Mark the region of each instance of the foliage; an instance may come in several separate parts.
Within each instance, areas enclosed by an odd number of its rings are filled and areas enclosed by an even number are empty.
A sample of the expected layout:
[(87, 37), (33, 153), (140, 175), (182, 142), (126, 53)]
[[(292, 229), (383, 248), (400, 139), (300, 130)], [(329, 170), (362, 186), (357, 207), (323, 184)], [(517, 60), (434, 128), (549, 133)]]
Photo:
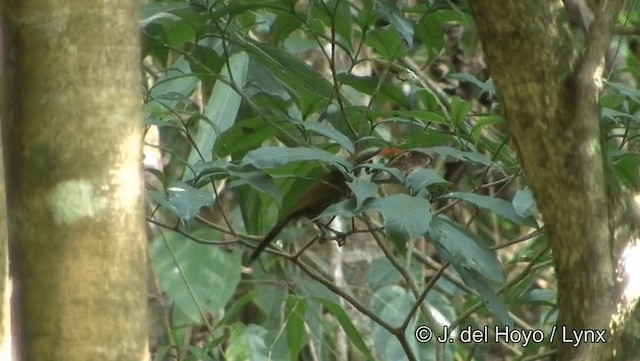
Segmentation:
[[(460, 358), (534, 355), (549, 346), (543, 343), (530, 343), (526, 347), (495, 344), (477, 348), (462, 344), (419, 343), (413, 335), (420, 325), (428, 325), (439, 335), (444, 327), (497, 325), (548, 331), (555, 318), (555, 292), (551, 259), (533, 200), (509, 141), (491, 80), (487, 78), (476, 45), (469, 11), (448, 1), (426, 1), (410, 6), (382, 0), (340, 1), (236, 0), (231, 2), (195, 0), (156, 2), (142, 6), (143, 65), (146, 76), (145, 110), (147, 129), (160, 129), (160, 144), (165, 165), (149, 171), (149, 198), (155, 207), (148, 220), (155, 228), (153, 255), (158, 298), (164, 299), (164, 337), (156, 351), (156, 360), (178, 353), (188, 359), (219, 360), (342, 359), (339, 345), (347, 341), (354, 359), (435, 359), (437, 353)], [(328, 208), (319, 219), (337, 215), (356, 228), (332, 237), (348, 244), (357, 233), (384, 250), (368, 262), (362, 283), (354, 284), (335, 276), (335, 260), (322, 259), (314, 249), (294, 257), (308, 235), (285, 230), (281, 238), (289, 240), (279, 254), (264, 254), (258, 264), (243, 267), (242, 258), (276, 220), (292, 206), (309, 183), (331, 167), (348, 173), (353, 197)], [(607, 138), (613, 172), (627, 183), (637, 182), (638, 156), (623, 143), (632, 141), (639, 99), (637, 90), (613, 82), (603, 102), (603, 123), (611, 135), (616, 128), (624, 130), (622, 143)], [(343, 156), (372, 146), (395, 147), (411, 154), (428, 154), (432, 159), (429, 167), (404, 171), (389, 159), (355, 167)], [(363, 169), (374, 175), (369, 180), (355, 177)]]

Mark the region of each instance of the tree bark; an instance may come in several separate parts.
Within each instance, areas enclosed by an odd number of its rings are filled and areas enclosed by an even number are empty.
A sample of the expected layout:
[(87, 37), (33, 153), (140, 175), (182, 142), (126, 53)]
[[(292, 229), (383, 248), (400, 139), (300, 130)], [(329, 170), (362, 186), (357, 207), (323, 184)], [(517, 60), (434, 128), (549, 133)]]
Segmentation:
[(7, 178), (11, 265), (16, 289), (14, 342), (21, 360), (147, 360), (146, 267), (141, 161), (141, 114), (137, 2), (121, 0), (107, 1), (36, 0), (32, 1), (6, 0), (2, 4), (8, 36), (9, 97), (3, 121), (7, 127)]
[(538, 206), (544, 220), (547, 237), (556, 261), (560, 315), (557, 326), (569, 330), (607, 330), (607, 343), (594, 343), (575, 348), (568, 344), (559, 344), (558, 359), (565, 360), (580, 358), (596, 360), (614, 359), (617, 336), (613, 334), (617, 305), (621, 301), (616, 271), (621, 249), (616, 243), (628, 241), (620, 238), (617, 232), (622, 225), (622, 214), (627, 213), (625, 196), (611, 176), (601, 144), (599, 96), (602, 89), (605, 54), (610, 43), (615, 18), (624, 1), (591, 1), (591, 11), (595, 15), (586, 36), (586, 44), (579, 54), (575, 50), (574, 39), (561, 1), (512, 0), (508, 1), (472, 0), (471, 4), (488, 65), (493, 79), (522, 164), (533, 189)]

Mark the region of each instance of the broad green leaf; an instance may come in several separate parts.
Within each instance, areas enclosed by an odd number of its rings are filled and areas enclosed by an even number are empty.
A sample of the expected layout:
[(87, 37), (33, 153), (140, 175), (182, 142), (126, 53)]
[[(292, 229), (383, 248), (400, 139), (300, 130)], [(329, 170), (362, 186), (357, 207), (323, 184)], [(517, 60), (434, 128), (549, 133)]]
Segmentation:
[(425, 169), (420, 169), (411, 173), (407, 175), (405, 183), (409, 188), (416, 192), (424, 189), (429, 186), (433, 184), (444, 183), (451, 183), (440, 176), (434, 169), (429, 168)]
[(536, 207), (535, 202), (530, 188), (527, 187), (517, 191), (514, 196), (512, 202), (515, 212), (521, 217), (526, 218), (532, 216), (534, 208)]
[(451, 99), (451, 112), (452, 122), (456, 127), (460, 125), (471, 109), (471, 103), (465, 100), (464, 100), (457, 96), (453, 96)]
[(257, 297), (255, 292), (253, 291), (243, 295), (239, 298), (235, 299), (234, 300), (229, 309), (225, 311), (224, 315), (221, 319), (216, 322), (214, 329), (217, 329), (231, 320), (238, 316), (239, 313), (243, 310), (245, 306), (251, 302)]
[(375, 359), (365, 343), (361, 335), (351, 321), (350, 318), (342, 308), (338, 304), (326, 299), (317, 297), (312, 299), (322, 304), (326, 310), (330, 312), (336, 319), (352, 344), (359, 350), (360, 350), (367, 360), (375, 360)]
[(347, 184), (351, 190), (353, 194), (356, 201), (356, 206), (355, 211), (359, 211), (363, 206), (365, 201), (372, 198), (376, 198), (378, 195), (378, 185), (372, 182), (358, 178), (357, 178), (352, 182), (347, 182)]
[(252, 234), (260, 234), (266, 226), (266, 221), (267, 213), (265, 210), (270, 202), (266, 202), (261, 195), (262, 193), (258, 191), (254, 188), (247, 185), (236, 187), (235, 193), (238, 198), (238, 202), (245, 228), (247, 233)]
[(394, 28), (401, 34), (409, 48), (413, 47), (413, 42), (414, 32), (413, 25), (410, 20), (404, 17), (396, 6), (390, 2), (378, 1), (376, 4), (376, 9), (378, 13), (385, 17)]
[(197, 357), (199, 361), (201, 360), (204, 361), (216, 361), (212, 357), (208, 356), (207, 352), (203, 349), (202, 348), (191, 345), (189, 345), (188, 348), (190, 353)]
[(364, 203), (365, 207), (356, 212), (356, 199), (347, 199), (329, 206), (320, 214), (314, 219), (328, 218), (336, 216), (340, 216), (348, 218), (354, 217), (361, 213), (370, 208), (371, 207), (367, 207), (368, 202)]
[(357, 11), (356, 22), (360, 27), (361, 29), (365, 29), (371, 26), (375, 20), (377, 16), (374, 12), (373, 0), (361, 0), (362, 7)]
[(199, 79), (191, 73), (188, 61), (183, 58), (185, 57), (180, 57), (173, 65), (171, 68), (164, 72), (164, 76), (159, 79), (158, 80), (150, 91), (150, 97), (156, 101), (164, 105), (169, 109), (173, 109), (177, 102), (169, 100), (161, 100), (162, 96), (169, 93), (176, 93), (180, 94), (185, 98), (189, 98), (198, 83)]
[(298, 16), (294, 14), (288, 13), (281, 13), (276, 17), (271, 26), (271, 35), (273, 38), (274, 43), (278, 44), (284, 41), (289, 35), (300, 27), (303, 23), (302, 19)]
[(404, 234), (411, 237), (422, 235), (428, 230), (432, 218), (431, 207), (427, 200), (402, 194), (397, 194), (384, 198), (379, 198), (375, 200), (375, 208), (378, 208), (384, 219), (384, 224), (385, 228), (388, 232)]
[(307, 307), (305, 300), (290, 294), (287, 298), (285, 305), (285, 317), (287, 337), (290, 360), (297, 360), (301, 349), (306, 342), (305, 337), (307, 333), (305, 330), (305, 322), (304, 317)]
[(353, 37), (352, 34), (353, 25), (352, 22), (351, 1), (347, 1), (341, 0), (336, 4), (335, 9), (336, 10), (332, 18), (332, 26), (335, 30), (336, 34), (340, 37), (340, 43), (350, 52), (353, 50), (351, 45)]
[(614, 150), (608, 152), (614, 173), (622, 183), (630, 187), (637, 183), (639, 175), (638, 169), (640, 168), (640, 155), (626, 150)]
[(477, 152), (466, 151), (462, 151), (451, 147), (437, 146), (439, 147), (434, 147), (422, 149), (413, 149), (416, 151), (422, 151), (428, 154), (431, 152), (452, 157), (453, 158), (465, 161), (469, 161), (475, 163), (483, 165), (488, 166), (494, 165), (489, 158), (482, 154)]
[(387, 28), (375, 28), (375, 29), (366, 34), (365, 44), (369, 46), (382, 56), (385, 60), (389, 61), (403, 57), (406, 53), (406, 47), (402, 42), (397, 32)]
[(190, 221), (195, 217), (202, 206), (213, 204), (213, 199), (210, 193), (201, 189), (197, 189), (183, 182), (175, 181), (168, 187), (164, 196), (157, 192), (150, 193), (150, 196), (157, 202), (174, 213), (184, 221)]
[(491, 80), (481, 81), (472, 74), (468, 73), (454, 73), (446, 75), (448, 78), (465, 81), (474, 85), (479, 89), (480, 93), (489, 92), (495, 93), (495, 89), (493, 84)]
[[(229, 129), (233, 124), (237, 116), (242, 98), (237, 92), (228, 85), (219, 79), (213, 89), (204, 112), (205, 116), (210, 122), (200, 121), (198, 131), (194, 138), (195, 145), (190, 154), (188, 160), (189, 165), (201, 160), (210, 161), (212, 158), (214, 146), (221, 133)], [(228, 68), (231, 69), (233, 81), (241, 89), (244, 85), (247, 73), (248, 61), (248, 56), (244, 53), (236, 53), (229, 58), (229, 67), (224, 67), (221, 76), (226, 79), (230, 79)], [(185, 177), (190, 176), (185, 173)]]
[(279, 204), (282, 202), (282, 195), (271, 175), (260, 172), (233, 172), (234, 176), (239, 177), (229, 182), (228, 186), (232, 188), (235, 187), (247, 184), (259, 191), (269, 195), (271, 197)]
[(471, 134), (474, 139), (480, 139), (482, 136), (482, 130), (486, 127), (495, 124), (500, 124), (505, 123), (505, 119), (503, 117), (496, 115), (490, 115), (484, 116), (475, 117), (475, 122)]
[(634, 101), (636, 103), (640, 103), (640, 92), (638, 89), (632, 88), (626, 85), (627, 84), (612, 82), (607, 82), (607, 86), (608, 86), (616, 90), (620, 93), (626, 96), (630, 99)]
[(237, 44), (253, 56), (264, 66), (271, 71), (272, 75), (281, 83), (293, 98), (297, 100), (303, 113), (306, 114), (325, 105), (331, 94), (333, 88), (331, 84), (321, 75), (299, 59), (281, 49), (250, 41)]
[(251, 361), (280, 360), (289, 360), (288, 356), (289, 356), (286, 337), (280, 330), (268, 330), (255, 324), (249, 324), (245, 330), (244, 335), (247, 339), (251, 355)]
[(405, 182), (405, 177), (404, 173), (397, 168), (393, 167), (390, 167), (380, 163), (371, 163), (366, 165), (366, 168), (371, 170), (378, 171), (379, 171), (384, 174), (384, 173), (388, 174), (394, 178), (401, 183)]
[(467, 269), (476, 270), (485, 277), (490, 280), (500, 283), (504, 281), (504, 277), (501, 266), (494, 253), (490, 251), (487, 247), (475, 240), (472, 234), (456, 225), (440, 217), (434, 217), (427, 234), (437, 247), (441, 256), (448, 260), (455, 265), (459, 265)]
[(341, 166), (348, 170), (352, 170), (352, 165), (344, 159), (328, 152), (322, 150), (310, 148), (267, 147), (264, 147), (248, 152), (243, 159), (241, 165), (251, 165), (260, 169), (265, 169), (279, 167), (292, 162), (305, 161), (320, 161), (332, 164), (336, 166)]
[(488, 310), (497, 318), (501, 325), (506, 325), (512, 328), (514, 323), (503, 300), (496, 293), (493, 289), (494, 288), (491, 284), (480, 271), (474, 269), (470, 269), (459, 264), (454, 264), (454, 267), (466, 284), (477, 291), (483, 299)]
[[(387, 322), (396, 327), (401, 325), (415, 301), (414, 296), (407, 290), (397, 285), (390, 285), (379, 289), (372, 295), (370, 305), (371, 310)], [(371, 327), (371, 337), (381, 360), (406, 360), (406, 354), (395, 337), (391, 335), (388, 331), (377, 324), (372, 322)], [(416, 327), (416, 320), (415, 316), (407, 328), (406, 337), (415, 355), (417, 351), (417, 342), (413, 336), (413, 333)]]
[(554, 307), (557, 306), (557, 293), (555, 290), (543, 289), (532, 289), (527, 295), (527, 301), (532, 303), (537, 304)]
[[(201, 312), (218, 314), (234, 294), (240, 280), (241, 260), (241, 252), (231, 253), (220, 248), (200, 244), (185, 238), (181, 235), (176, 233), (169, 233), (155, 239), (152, 246), (154, 262), (158, 277), (163, 289), (178, 309), (186, 315), (195, 323), (202, 323)], [(197, 232), (195, 236), (211, 237), (212, 231), (207, 230), (202, 232)]]
[(453, 198), (463, 200), (473, 204), (479, 207), (487, 209), (508, 220), (517, 224), (524, 225), (535, 228), (537, 228), (537, 223), (533, 217), (523, 217), (518, 214), (511, 203), (501, 199), (493, 197), (480, 195), (474, 193), (458, 192), (455, 192), (444, 195), (445, 198)]
[(306, 129), (315, 132), (324, 136), (334, 141), (342, 147), (351, 153), (355, 153), (355, 148), (351, 140), (342, 133), (327, 125), (323, 123), (311, 122), (306, 122), (302, 124)]
[(408, 109), (411, 108), (411, 104), (409, 100), (398, 85), (390, 83), (386, 81), (382, 81), (378, 78), (373, 76), (359, 76), (352, 74), (340, 73), (337, 77), (339, 82), (345, 85), (347, 85), (360, 92), (369, 95), (374, 96), (378, 99), (387, 100), (392, 102), (402, 108)]
[(275, 136), (277, 133), (277, 129), (267, 123), (261, 118), (254, 118), (244, 119), (237, 122), (229, 129), (220, 135), (214, 147), (214, 154), (219, 157), (224, 157), (228, 155), (238, 155), (243, 156), (247, 152), (253, 149), (259, 148), (265, 140)]

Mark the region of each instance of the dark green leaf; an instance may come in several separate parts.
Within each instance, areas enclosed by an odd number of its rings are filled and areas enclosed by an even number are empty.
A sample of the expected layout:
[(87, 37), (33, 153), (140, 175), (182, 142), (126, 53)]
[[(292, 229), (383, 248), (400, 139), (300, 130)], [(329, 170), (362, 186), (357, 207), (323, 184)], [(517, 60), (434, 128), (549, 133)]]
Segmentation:
[[(155, 240), (152, 247), (156, 270), (163, 289), (177, 307), (195, 323), (202, 323), (201, 312), (217, 314), (232, 297), (240, 280), (241, 260), (241, 252), (231, 253), (220, 248), (199, 244), (187, 239), (176, 233), (170, 233)], [(206, 230), (202, 235), (211, 237), (211, 230)]]
[(275, 200), (279, 205), (282, 201), (282, 195), (271, 175), (259, 172), (235, 172), (233, 173), (237, 178), (230, 182), (228, 186), (231, 188), (247, 184), (259, 191), (267, 194)]
[(453, 96), (451, 99), (451, 112), (452, 122), (456, 127), (462, 122), (467, 115), (471, 109), (471, 103), (467, 101), (463, 100), (457, 96)]
[(479, 207), (487, 209), (506, 219), (507, 219), (517, 224), (524, 225), (535, 228), (537, 228), (537, 223), (533, 217), (523, 217), (518, 214), (511, 203), (501, 199), (493, 197), (480, 195), (472, 193), (460, 192), (454, 192), (446, 195), (443, 197), (459, 199), (469, 202)]
[(288, 13), (281, 13), (276, 17), (271, 26), (271, 35), (273, 38), (274, 43), (278, 44), (285, 40), (291, 33), (299, 28), (303, 24), (302, 19), (298, 16), (294, 14)]
[(535, 202), (531, 191), (528, 187), (517, 191), (513, 198), (512, 202), (515, 212), (521, 217), (525, 218), (529, 217), (533, 215), (533, 211), (536, 207)]
[(409, 174), (406, 178), (405, 184), (411, 189), (416, 192), (420, 191), (433, 184), (444, 183), (450, 183), (443, 178), (435, 170), (428, 168), (430, 169), (420, 169)]
[(402, 57), (406, 54), (406, 48), (399, 37), (397, 32), (387, 28), (377, 28), (366, 34), (365, 44), (372, 48), (386, 60), (390, 61)]
[(376, 199), (374, 207), (379, 209), (384, 219), (384, 224), (385, 228), (388, 232), (405, 234), (411, 237), (424, 234), (428, 230), (432, 218), (431, 207), (427, 200), (402, 194), (398, 194), (383, 198)]
[(409, 47), (413, 47), (413, 41), (414, 31), (412, 23), (400, 13), (399, 9), (393, 3), (381, 1), (377, 1), (376, 4), (376, 10), (389, 21), (389, 22), (402, 36)]
[(213, 204), (213, 200), (211, 194), (204, 190), (195, 188), (183, 182), (175, 181), (167, 188), (166, 201), (167, 209), (173, 212), (183, 220), (188, 221), (192, 220), (196, 215), (202, 206)]
[(351, 170), (352, 166), (349, 162), (342, 158), (322, 150), (310, 148), (267, 147), (264, 147), (248, 152), (242, 161), (242, 165), (251, 165), (257, 168), (262, 169), (273, 168), (282, 166), (292, 162), (305, 161), (320, 161), (343, 167), (347, 170)]
[(338, 304), (323, 298), (315, 297), (314, 300), (322, 304), (324, 308), (332, 314), (336, 319), (353, 345), (359, 350), (360, 350), (367, 360), (375, 360), (375, 359), (366, 345), (360, 334), (351, 321), (350, 318), (342, 308)]
[(355, 149), (353, 144), (349, 138), (342, 133), (327, 125), (323, 123), (311, 122), (302, 123), (306, 129), (315, 132), (324, 136), (334, 141), (345, 149), (351, 153), (355, 153)]
[(467, 269), (476, 270), (480, 274), (484, 275), (487, 279), (500, 283), (504, 282), (504, 276), (500, 265), (494, 253), (481, 243), (476, 241), (474, 236), (466, 230), (460, 228), (456, 225), (440, 217), (434, 217), (427, 235), (433, 240), (441, 255), (455, 265), (459, 265)]
[(374, 183), (369, 181), (357, 178), (352, 182), (347, 182), (347, 184), (351, 190), (353, 194), (356, 201), (356, 206), (355, 211), (359, 211), (363, 206), (365, 201), (369, 199), (377, 197), (378, 193), (378, 185)]
[(287, 337), (290, 360), (297, 360), (299, 353), (305, 342), (305, 337), (306, 333), (304, 316), (307, 308), (306, 302), (302, 299), (293, 295), (289, 295), (286, 300), (285, 309), (285, 316)]

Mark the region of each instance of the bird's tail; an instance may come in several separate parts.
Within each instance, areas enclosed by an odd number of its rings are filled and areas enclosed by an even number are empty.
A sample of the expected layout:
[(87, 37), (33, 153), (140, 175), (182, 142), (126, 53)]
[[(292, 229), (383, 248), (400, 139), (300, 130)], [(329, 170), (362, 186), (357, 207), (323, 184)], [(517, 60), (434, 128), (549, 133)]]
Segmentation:
[(275, 237), (279, 234), (289, 221), (296, 217), (295, 213), (283, 217), (272, 229), (271, 229), (260, 243), (251, 254), (249, 259), (249, 263), (251, 263), (262, 253)]

